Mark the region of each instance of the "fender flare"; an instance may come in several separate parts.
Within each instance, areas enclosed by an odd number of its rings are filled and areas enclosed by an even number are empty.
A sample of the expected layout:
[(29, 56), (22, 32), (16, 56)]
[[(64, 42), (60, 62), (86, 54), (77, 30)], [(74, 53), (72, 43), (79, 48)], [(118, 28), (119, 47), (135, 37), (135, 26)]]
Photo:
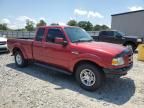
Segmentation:
[(80, 56), (72, 60), (72, 63), (70, 65), (70, 71), (72, 71), (73, 72), (75, 67), (79, 62), (83, 61), (87, 61), (92, 62), (99, 66), (100, 67), (105, 67), (106, 66), (103, 62), (103, 60), (99, 57), (93, 54), (92, 54), (86, 53), (88, 54), (84, 54), (78, 55)]
[(14, 50), (17, 49), (19, 49), (23, 55), (26, 60), (28, 57), (25, 50), (21, 44), (16, 43), (13, 48), (12, 51), (14, 55)]

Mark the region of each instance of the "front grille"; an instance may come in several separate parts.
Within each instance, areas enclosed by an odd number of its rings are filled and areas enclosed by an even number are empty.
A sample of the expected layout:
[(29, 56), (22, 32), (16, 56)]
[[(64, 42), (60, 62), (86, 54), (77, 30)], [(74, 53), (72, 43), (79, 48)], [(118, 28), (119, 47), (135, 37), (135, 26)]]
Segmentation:
[(0, 45), (5, 45), (6, 43), (6, 41), (2, 41), (1, 40)]
[(130, 65), (133, 61), (133, 55), (128, 55), (128, 62)]
[(0, 51), (6, 51), (8, 49), (6, 48), (0, 48)]
[(126, 64), (130, 64), (129, 65), (133, 63), (133, 52), (131, 50), (127, 49), (125, 50), (121, 53), (118, 55), (116, 56), (119, 57), (124, 57)]

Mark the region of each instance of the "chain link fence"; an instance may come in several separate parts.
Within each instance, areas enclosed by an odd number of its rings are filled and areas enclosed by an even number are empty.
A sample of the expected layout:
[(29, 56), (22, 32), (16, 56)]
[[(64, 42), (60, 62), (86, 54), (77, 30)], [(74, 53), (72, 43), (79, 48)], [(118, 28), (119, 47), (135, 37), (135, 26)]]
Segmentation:
[[(6, 36), (8, 38), (34, 38), (35, 34), (35, 31), (30, 31), (32, 32), (26, 31), (0, 31), (0, 35), (2, 36)], [(86, 31), (92, 36), (98, 36), (98, 33), (100, 32), (96, 31)]]
[(6, 36), (8, 38), (33, 38), (35, 36), (35, 32), (33, 30), (32, 32), (26, 31), (0, 31), (0, 35), (2, 36)]

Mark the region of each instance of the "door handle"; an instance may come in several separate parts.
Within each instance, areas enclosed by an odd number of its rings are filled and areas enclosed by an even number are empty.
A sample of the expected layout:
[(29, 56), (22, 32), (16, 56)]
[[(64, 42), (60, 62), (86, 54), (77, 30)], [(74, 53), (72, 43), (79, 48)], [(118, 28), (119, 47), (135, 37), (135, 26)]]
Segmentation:
[(77, 55), (79, 55), (79, 52), (77, 51), (73, 51), (70, 53)]

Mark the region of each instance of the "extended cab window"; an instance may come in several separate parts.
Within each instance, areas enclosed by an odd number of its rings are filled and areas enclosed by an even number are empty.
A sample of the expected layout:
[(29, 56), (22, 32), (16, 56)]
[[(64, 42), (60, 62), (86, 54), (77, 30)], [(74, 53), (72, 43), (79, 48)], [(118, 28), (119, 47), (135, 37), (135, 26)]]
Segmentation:
[(57, 29), (48, 29), (48, 33), (46, 39), (47, 42), (51, 42), (54, 43), (56, 37), (63, 38), (65, 41), (65, 36), (63, 32), (59, 29), (55, 28)]
[(113, 31), (102, 31), (100, 34), (100, 36), (113, 36), (114, 35)]
[(36, 41), (42, 41), (43, 36), (45, 32), (45, 28), (39, 28), (36, 35)]

